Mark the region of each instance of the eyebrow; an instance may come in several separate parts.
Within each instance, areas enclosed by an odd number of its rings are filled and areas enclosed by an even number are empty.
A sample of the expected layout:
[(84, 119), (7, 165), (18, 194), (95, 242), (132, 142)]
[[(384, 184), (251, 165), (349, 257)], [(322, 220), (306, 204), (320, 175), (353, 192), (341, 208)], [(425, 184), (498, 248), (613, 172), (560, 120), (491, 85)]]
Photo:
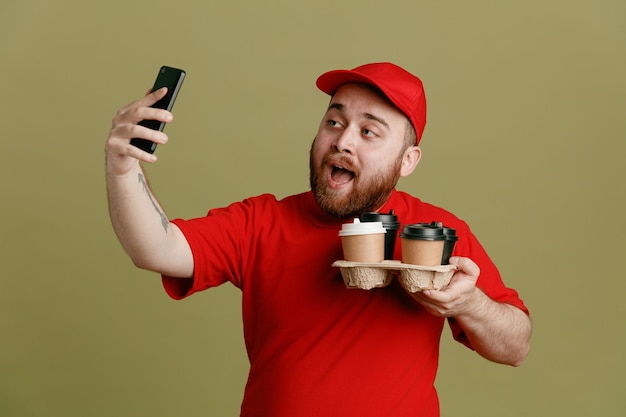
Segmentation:
[[(367, 119), (375, 121), (381, 124), (387, 128), (388, 129), (389, 129), (389, 125), (388, 124), (385, 120), (370, 113), (364, 113), (361, 115)], [(336, 109), (341, 112), (345, 111), (344, 110), (344, 105), (340, 103), (331, 103), (328, 108), (328, 110), (332, 109)]]

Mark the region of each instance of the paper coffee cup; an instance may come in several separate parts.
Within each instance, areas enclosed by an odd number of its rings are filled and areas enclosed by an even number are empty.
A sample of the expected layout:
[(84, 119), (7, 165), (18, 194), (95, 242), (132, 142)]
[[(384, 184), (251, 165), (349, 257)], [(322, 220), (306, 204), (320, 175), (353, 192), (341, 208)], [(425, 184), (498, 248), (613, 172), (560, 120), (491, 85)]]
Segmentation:
[(362, 222), (356, 217), (353, 222), (344, 224), (339, 234), (341, 238), (344, 257), (346, 261), (370, 263), (378, 263), (384, 260), (385, 237), (386, 231), (381, 222)]
[(435, 224), (412, 224), (404, 226), (400, 235), (402, 246), (402, 263), (427, 266), (432, 266), (441, 265), (446, 237), (443, 230), (443, 227)]

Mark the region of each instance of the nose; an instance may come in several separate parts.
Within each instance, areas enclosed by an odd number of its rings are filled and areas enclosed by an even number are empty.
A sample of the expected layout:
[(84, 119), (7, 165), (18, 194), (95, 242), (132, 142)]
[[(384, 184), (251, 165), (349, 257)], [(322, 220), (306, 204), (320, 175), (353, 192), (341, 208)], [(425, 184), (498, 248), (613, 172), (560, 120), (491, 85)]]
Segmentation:
[(339, 135), (337, 135), (333, 144), (334, 149), (338, 152), (352, 154), (354, 153), (355, 145), (355, 138), (352, 132), (348, 129), (344, 129)]

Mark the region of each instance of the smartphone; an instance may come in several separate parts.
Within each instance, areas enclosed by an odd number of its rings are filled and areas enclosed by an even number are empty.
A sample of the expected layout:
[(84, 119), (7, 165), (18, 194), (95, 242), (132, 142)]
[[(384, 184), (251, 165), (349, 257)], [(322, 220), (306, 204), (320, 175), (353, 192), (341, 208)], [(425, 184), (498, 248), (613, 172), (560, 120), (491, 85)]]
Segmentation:
[[(159, 71), (153, 87), (151, 91), (155, 91), (163, 87), (167, 87), (167, 92), (165, 96), (150, 107), (163, 109), (171, 111), (177, 96), (179, 92), (186, 74), (184, 70), (166, 66), (162, 66)], [(138, 138), (132, 138), (131, 144), (149, 153), (154, 153), (157, 144), (149, 140)], [(166, 123), (154, 120), (143, 120), (138, 124), (154, 130), (163, 131)]]

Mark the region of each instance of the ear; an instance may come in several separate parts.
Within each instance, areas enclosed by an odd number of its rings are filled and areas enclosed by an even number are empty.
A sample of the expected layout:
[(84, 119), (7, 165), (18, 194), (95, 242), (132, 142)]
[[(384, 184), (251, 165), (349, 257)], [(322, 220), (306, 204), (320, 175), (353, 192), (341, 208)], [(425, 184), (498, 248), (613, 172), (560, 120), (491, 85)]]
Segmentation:
[(402, 162), (400, 176), (405, 177), (411, 174), (419, 163), (421, 156), (421, 149), (417, 146), (411, 146), (405, 150), (402, 158)]

